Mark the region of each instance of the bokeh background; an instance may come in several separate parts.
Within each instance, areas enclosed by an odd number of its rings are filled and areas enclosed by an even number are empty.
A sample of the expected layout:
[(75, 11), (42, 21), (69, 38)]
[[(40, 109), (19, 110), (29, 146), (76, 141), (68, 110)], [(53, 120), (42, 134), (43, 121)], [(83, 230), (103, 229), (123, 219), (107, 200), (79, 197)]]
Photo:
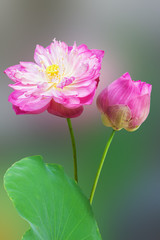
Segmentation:
[[(123, 130), (117, 133), (108, 154), (109, 161), (105, 163), (94, 200), (93, 207), (103, 240), (160, 240), (160, 187), (159, 134), (160, 113), (159, 106), (159, 89), (160, 23), (160, 4), (158, 0), (106, 0), (0, 0), (0, 113), (0, 236), (0, 240), (18, 240), (28, 228), (28, 224), (18, 216), (3, 187), (3, 176), (6, 170), (16, 161), (24, 157), (38, 154), (43, 156), (45, 162), (53, 162), (63, 165), (67, 173), (72, 177), (73, 173), (72, 160), (72, 150), (66, 120), (46, 113), (35, 115), (16, 116), (8, 100), (8, 96), (12, 91), (7, 85), (12, 82), (2, 73), (6, 68), (21, 61), (33, 61), (33, 55), (36, 44), (45, 46), (49, 45), (53, 38), (64, 41), (70, 45), (75, 41), (79, 44), (85, 43), (91, 48), (105, 49), (105, 55), (102, 66), (101, 79), (97, 93), (105, 86), (128, 71), (133, 79), (145, 81), (153, 85), (150, 116), (137, 132), (129, 133)], [(76, 137), (79, 169), (79, 183), (85, 194), (89, 196), (93, 180), (95, 176), (97, 167), (111, 129), (103, 127), (95, 102), (96, 98), (91, 106), (86, 106), (82, 115), (72, 121)]]

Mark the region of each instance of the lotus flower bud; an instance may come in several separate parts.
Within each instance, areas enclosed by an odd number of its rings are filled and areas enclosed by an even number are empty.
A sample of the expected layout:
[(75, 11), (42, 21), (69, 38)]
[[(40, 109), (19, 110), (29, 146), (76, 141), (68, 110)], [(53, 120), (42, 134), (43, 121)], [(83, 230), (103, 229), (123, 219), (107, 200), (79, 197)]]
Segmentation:
[(144, 82), (138, 81), (133, 81), (128, 73), (126, 73), (118, 79), (113, 82), (101, 92), (97, 99), (97, 105), (102, 115), (102, 121), (105, 126), (111, 127), (115, 130), (119, 130), (123, 128), (129, 131), (133, 131), (137, 129), (144, 122), (148, 115), (150, 110), (150, 97), (152, 86)]

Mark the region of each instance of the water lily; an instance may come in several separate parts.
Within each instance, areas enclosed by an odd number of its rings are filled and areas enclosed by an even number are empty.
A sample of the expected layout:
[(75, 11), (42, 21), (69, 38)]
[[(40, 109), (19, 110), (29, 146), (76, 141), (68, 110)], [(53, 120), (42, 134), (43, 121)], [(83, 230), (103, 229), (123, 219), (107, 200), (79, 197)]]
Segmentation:
[(50, 113), (61, 117), (70, 118), (79, 116), (83, 110), (83, 105), (87, 105), (92, 103), (99, 80), (102, 59), (104, 55), (104, 51), (95, 49), (90, 49), (84, 44), (77, 46), (75, 42), (73, 46), (68, 46), (66, 43), (54, 40), (49, 46), (45, 48), (39, 45), (36, 46), (34, 57), (35, 62), (21, 62), (17, 65), (9, 67), (5, 71), (9, 78), (16, 83), (8, 85), (14, 89), (14, 90), (9, 97), (9, 101), (13, 104), (13, 108), (17, 114), (38, 114), (46, 110)]

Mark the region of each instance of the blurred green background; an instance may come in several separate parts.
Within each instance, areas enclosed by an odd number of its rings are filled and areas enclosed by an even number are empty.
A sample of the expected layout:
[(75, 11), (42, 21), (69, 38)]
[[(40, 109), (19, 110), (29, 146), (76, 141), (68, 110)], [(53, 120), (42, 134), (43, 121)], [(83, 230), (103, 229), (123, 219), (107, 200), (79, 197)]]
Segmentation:
[[(128, 71), (133, 79), (145, 81), (153, 85), (150, 115), (138, 131), (131, 133), (122, 130), (116, 134), (108, 154), (108, 159), (105, 163), (94, 200), (93, 207), (103, 240), (160, 240), (160, 196), (159, 125), (160, 119), (159, 102), (159, 67), (160, 45), (160, 16), (159, 12), (160, 4), (158, 0), (149, 1), (145, 0), (114, 0), (57, 0), (0, 0), (0, 7), (0, 59), (1, 85), (0, 89), (1, 93), (0, 109), (1, 113), (0, 124), (0, 240), (19, 240), (28, 226), (24, 220), (19, 217), (3, 187), (3, 176), (6, 170), (16, 161), (24, 157), (38, 154), (43, 156), (45, 162), (53, 162), (63, 165), (67, 173), (72, 177), (73, 173), (71, 144), (66, 120), (46, 113), (37, 115), (16, 116), (8, 100), (8, 96), (12, 91), (7, 85), (12, 82), (2, 73), (6, 68), (21, 61), (33, 61), (33, 56), (36, 43), (45, 46), (49, 45), (53, 38), (64, 41), (71, 46), (75, 40), (78, 45), (83, 43), (92, 48), (105, 49), (105, 56), (103, 61), (100, 82), (96, 96), (108, 84)], [(99, 113), (96, 107), (95, 98), (93, 104), (86, 107), (82, 115), (72, 121), (75, 133), (77, 145), (79, 172), (79, 183), (85, 194), (89, 196), (94, 177), (107, 140), (112, 130), (104, 127), (101, 122)]]

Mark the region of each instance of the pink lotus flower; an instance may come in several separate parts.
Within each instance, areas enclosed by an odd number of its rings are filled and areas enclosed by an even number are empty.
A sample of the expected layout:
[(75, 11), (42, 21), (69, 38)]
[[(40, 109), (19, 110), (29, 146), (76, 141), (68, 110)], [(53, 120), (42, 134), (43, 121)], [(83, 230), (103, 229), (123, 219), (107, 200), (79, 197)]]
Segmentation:
[(102, 114), (102, 120), (105, 125), (114, 129), (119, 130), (123, 128), (129, 131), (133, 131), (137, 129), (145, 120), (149, 114), (150, 106), (150, 97), (152, 86), (144, 82), (138, 81), (133, 81), (128, 73), (126, 73), (118, 79), (113, 82), (106, 88), (101, 92), (97, 99), (97, 105)]
[(5, 70), (5, 73), (16, 83), (8, 85), (15, 90), (9, 97), (9, 101), (13, 104), (13, 108), (17, 114), (37, 114), (46, 110), (50, 113), (59, 116), (67, 118), (71, 118), (79, 116), (83, 110), (83, 105), (91, 104), (92, 103), (99, 80), (101, 66), (101, 62), (104, 55), (104, 51), (95, 49), (89, 50), (87, 46), (85, 45), (76, 46), (75, 42), (73, 46), (69, 46), (65, 43), (54, 40), (48, 47), (44, 48), (38, 45), (35, 50), (34, 59), (36, 63), (30, 62), (22, 62), (18, 65), (12, 66)]

